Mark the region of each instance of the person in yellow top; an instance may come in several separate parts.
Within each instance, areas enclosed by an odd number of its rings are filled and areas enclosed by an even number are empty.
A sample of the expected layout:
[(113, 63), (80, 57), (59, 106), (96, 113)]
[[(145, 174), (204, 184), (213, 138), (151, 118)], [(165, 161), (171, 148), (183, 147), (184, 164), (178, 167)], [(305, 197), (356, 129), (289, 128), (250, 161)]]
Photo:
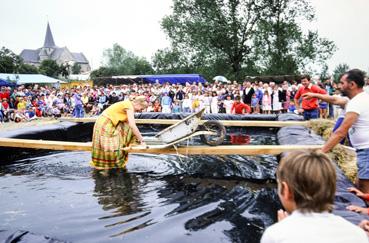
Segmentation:
[(132, 144), (138, 143), (142, 145), (145, 145), (143, 138), (135, 123), (134, 114), (135, 111), (139, 112), (143, 110), (148, 106), (144, 96), (137, 96), (131, 100), (127, 100), (115, 103), (106, 109), (98, 118), (94, 126), (92, 144), (92, 161), (89, 163), (95, 168), (101, 170), (120, 168), (125, 168), (128, 158), (128, 152), (121, 149), (129, 146)]
[(17, 110), (22, 111), (24, 111), (26, 108), (26, 103), (23, 98), (24, 97), (19, 97), (19, 101), (17, 105)]

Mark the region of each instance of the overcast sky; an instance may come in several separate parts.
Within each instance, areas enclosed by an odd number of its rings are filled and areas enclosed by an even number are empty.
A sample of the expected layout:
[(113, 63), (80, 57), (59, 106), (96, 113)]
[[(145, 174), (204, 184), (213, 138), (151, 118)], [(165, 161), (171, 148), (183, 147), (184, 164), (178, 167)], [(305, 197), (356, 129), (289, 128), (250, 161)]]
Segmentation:
[[(101, 65), (103, 49), (112, 47), (112, 43), (117, 43), (139, 56), (143, 56), (150, 60), (155, 51), (168, 46), (169, 42), (159, 24), (163, 16), (170, 14), (172, 0), (63, 0), (0, 0), (1, 11), (0, 20), (0, 28), (1, 32), (0, 45), (8, 48), (18, 54), (24, 49), (37, 49), (43, 45), (46, 29), (47, 21), (49, 21), (56, 45), (62, 47), (67, 46), (71, 52), (83, 52), (91, 63), (93, 69)], [(328, 62), (331, 72), (338, 63), (347, 63), (351, 67), (357, 67), (369, 72), (369, 0), (311, 0), (316, 10), (316, 21), (304, 27), (320, 31), (320, 35), (334, 41), (339, 49)]]

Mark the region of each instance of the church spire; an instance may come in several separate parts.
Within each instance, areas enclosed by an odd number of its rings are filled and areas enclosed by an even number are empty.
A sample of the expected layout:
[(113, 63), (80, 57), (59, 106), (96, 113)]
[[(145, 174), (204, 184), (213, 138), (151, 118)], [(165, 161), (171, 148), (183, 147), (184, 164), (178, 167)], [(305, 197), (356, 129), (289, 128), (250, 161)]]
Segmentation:
[(52, 33), (50, 27), (50, 26), (48, 21), (47, 27), (45, 39), (43, 47), (54, 47), (56, 46), (54, 41)]

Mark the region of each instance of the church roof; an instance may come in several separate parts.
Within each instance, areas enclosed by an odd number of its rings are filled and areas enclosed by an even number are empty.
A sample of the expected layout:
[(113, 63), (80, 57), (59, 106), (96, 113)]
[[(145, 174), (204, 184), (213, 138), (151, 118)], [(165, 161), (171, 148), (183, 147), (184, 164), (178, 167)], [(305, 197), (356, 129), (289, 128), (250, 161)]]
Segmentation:
[(56, 47), (53, 37), (50, 27), (49, 23), (48, 22), (47, 27), (46, 34), (44, 43), (43, 47)]
[(25, 60), (23, 61), (37, 63), (39, 62), (39, 55), (40, 49), (33, 50), (29, 49), (24, 49), (20, 54), (20, 56)]
[(66, 47), (58, 48), (60, 47), (56, 48), (55, 48), (50, 57), (50, 58), (54, 60), (58, 60), (64, 51), (65, 52), (70, 53), (70, 52)]
[(87, 59), (83, 53), (73, 53), (72, 51), (72, 54), (74, 58), (77, 63), (88, 63)]
[(20, 54), (20, 55), (26, 63), (40, 63), (40, 56), (47, 56), (47, 58), (57, 61), (61, 59), (66, 59), (77, 63), (84, 64), (89, 64), (88, 60), (83, 53), (78, 53), (70, 52), (67, 47), (57, 47), (55, 44), (49, 23), (48, 22), (45, 39), (43, 47), (34, 50), (30, 49), (24, 49)]

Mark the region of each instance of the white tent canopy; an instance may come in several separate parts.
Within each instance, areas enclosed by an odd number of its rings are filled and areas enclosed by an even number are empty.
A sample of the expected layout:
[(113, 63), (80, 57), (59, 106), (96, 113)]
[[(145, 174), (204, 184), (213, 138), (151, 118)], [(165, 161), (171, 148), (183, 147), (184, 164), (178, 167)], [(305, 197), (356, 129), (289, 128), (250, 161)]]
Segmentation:
[(0, 78), (4, 80), (17, 81), (15, 82), (19, 85), (24, 84), (57, 84), (66, 83), (66, 82), (50, 77), (40, 74), (14, 74), (4, 73), (0, 73)]

